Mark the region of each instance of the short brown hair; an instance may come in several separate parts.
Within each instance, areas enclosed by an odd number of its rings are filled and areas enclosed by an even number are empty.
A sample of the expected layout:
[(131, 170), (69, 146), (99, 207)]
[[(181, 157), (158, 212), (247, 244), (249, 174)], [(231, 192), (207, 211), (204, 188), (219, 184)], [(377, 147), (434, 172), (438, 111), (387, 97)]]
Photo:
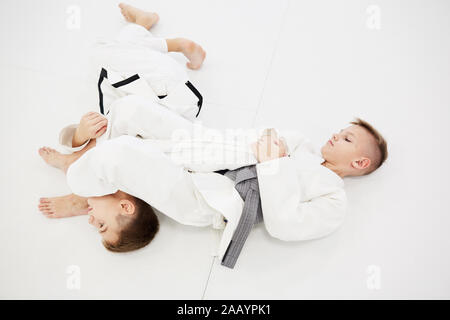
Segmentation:
[(135, 205), (136, 209), (135, 214), (131, 217), (118, 216), (118, 220), (119, 224), (124, 226), (119, 235), (119, 239), (116, 243), (111, 243), (104, 241), (103, 242), (104, 247), (110, 251), (115, 252), (126, 252), (136, 250), (145, 246), (151, 242), (159, 229), (159, 221), (152, 207), (141, 199), (135, 197), (131, 197)]
[(372, 125), (365, 121), (359, 118), (357, 118), (349, 124), (357, 125), (363, 127), (374, 137), (377, 148), (377, 155), (376, 159), (371, 159), (373, 163), (369, 166), (369, 170), (363, 175), (369, 174), (379, 168), (384, 162), (388, 158), (387, 142), (383, 137)]

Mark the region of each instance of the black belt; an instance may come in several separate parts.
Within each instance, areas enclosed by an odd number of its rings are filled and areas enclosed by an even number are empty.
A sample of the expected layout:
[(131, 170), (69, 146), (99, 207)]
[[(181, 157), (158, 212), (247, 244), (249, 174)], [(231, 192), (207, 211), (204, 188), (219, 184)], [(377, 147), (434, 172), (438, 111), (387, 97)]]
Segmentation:
[[(104, 79), (108, 78), (107, 71), (102, 67), (100, 74), (98, 82), (99, 102), (100, 114), (104, 114), (103, 94), (101, 89), (101, 85)], [(198, 99), (197, 105), (199, 109), (196, 115), (198, 118), (203, 102), (203, 98), (199, 91), (198, 91), (190, 81), (187, 81), (185, 84), (194, 94)], [(128, 78), (112, 84), (113, 87), (116, 88), (126, 85), (136, 80), (140, 79), (139, 75), (136, 74)], [(165, 98), (167, 95), (157, 96), (161, 99)]]
[(221, 170), (214, 171), (215, 173), (219, 173), (219, 174), (223, 175), (228, 171), (230, 171), (228, 169), (225, 169)]

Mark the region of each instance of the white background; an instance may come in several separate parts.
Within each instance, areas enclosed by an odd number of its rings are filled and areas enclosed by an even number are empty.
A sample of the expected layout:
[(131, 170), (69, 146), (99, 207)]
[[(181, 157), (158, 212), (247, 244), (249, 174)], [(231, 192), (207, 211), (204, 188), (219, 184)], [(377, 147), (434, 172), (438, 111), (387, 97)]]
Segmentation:
[[(212, 238), (210, 229), (179, 225), (160, 214), (161, 230), (150, 246), (132, 253), (114, 254), (104, 249), (97, 233), (87, 222), (86, 216), (58, 220), (44, 218), (36, 208), (40, 197), (65, 195), (69, 192), (62, 173), (46, 165), (36, 151), (43, 145), (57, 147), (57, 133), (65, 124), (77, 122), (86, 111), (97, 111), (96, 79), (89, 67), (89, 47), (98, 36), (112, 36), (125, 24), (115, 1), (62, 0), (2, 0), (0, 6), (1, 73), (0, 78), (1, 196), (0, 235), (0, 298), (36, 298), (241, 299), (297, 299), (328, 298), (348, 299), (450, 298), (450, 206), (449, 202), (450, 36), (450, 1), (370, 1), (220, 0), (177, 0), (131, 1), (133, 5), (159, 13), (161, 20), (151, 31), (158, 36), (190, 38), (200, 43), (208, 53), (202, 70), (189, 72), (191, 80), (205, 98), (200, 120), (210, 127), (248, 127), (264, 125), (299, 129), (319, 145), (357, 116), (371, 122), (388, 140), (389, 158), (383, 167), (368, 177), (345, 180), (349, 206), (346, 222), (337, 232), (322, 240), (299, 243), (286, 243), (269, 237), (262, 225), (252, 231), (234, 271), (224, 268), (210, 255)], [(67, 289), (67, 268), (72, 265), (79, 266), (81, 288), (76, 290)], [(380, 12), (380, 30), (367, 27), (369, 5), (376, 5)], [(73, 4), (81, 10), (79, 29), (71, 29), (67, 10)], [(184, 64), (184, 57), (173, 54)]]

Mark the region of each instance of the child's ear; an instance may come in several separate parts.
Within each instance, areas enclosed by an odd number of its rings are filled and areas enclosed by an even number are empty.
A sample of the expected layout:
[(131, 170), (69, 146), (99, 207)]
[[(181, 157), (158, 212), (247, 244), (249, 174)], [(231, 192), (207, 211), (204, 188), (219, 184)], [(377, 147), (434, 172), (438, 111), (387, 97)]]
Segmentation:
[(135, 213), (136, 208), (134, 204), (131, 200), (125, 199), (121, 199), (123, 200), (120, 200), (121, 213), (127, 215), (131, 215)]
[(358, 169), (365, 169), (370, 166), (371, 160), (367, 158), (364, 157), (359, 159), (353, 162), (353, 166)]

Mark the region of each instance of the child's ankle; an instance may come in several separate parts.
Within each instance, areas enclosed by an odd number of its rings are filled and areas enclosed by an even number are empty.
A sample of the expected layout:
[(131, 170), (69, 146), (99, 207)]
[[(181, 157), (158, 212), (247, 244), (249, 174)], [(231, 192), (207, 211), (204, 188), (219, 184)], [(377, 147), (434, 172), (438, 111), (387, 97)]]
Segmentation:
[(181, 40), (180, 38), (180, 42), (181, 50), (182, 52), (188, 54), (193, 52), (195, 48), (195, 44), (193, 41), (186, 39), (182, 38)]

